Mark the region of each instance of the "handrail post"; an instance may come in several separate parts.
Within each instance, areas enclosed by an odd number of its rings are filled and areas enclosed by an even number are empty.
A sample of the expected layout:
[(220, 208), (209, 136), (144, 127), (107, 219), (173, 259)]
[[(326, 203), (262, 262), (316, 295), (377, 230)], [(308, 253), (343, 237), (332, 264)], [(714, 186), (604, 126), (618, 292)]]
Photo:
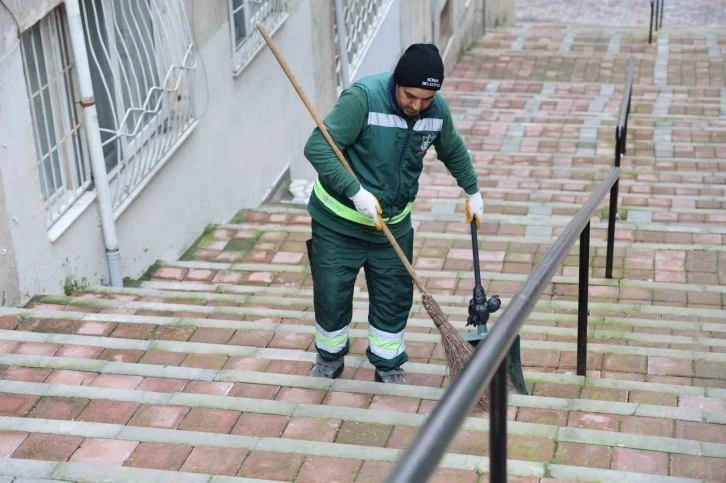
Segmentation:
[(496, 371), (490, 385), (490, 427), (489, 431), (490, 447), (490, 483), (507, 483), (507, 387), (506, 383), (507, 373), (508, 357), (505, 357)]
[(659, 28), (661, 28), (662, 30), (663, 18), (664, 8), (664, 4), (665, 0), (660, 0), (661, 4), (660, 9), (660, 24)]
[(577, 355), (577, 376), (586, 376), (587, 358), (588, 320), (588, 300), (589, 278), (589, 269), (590, 223), (588, 223), (580, 235), (579, 272), (578, 318)]
[(660, 0), (656, 0), (655, 5), (655, 30), (657, 33), (658, 29), (658, 22), (660, 6)]
[[(614, 241), (616, 218), (618, 206), (618, 192), (619, 178), (613, 185), (610, 192), (607, 239), (606, 254), (606, 270), (605, 277), (611, 280), (613, 269), (614, 247)], [(622, 138), (622, 129), (619, 125), (616, 129), (615, 166), (620, 167), (621, 148)]]
[(649, 35), (649, 39), (648, 43), (651, 44), (652, 42), (653, 25), (654, 17), (654, 1), (652, 0), (650, 2), (650, 24)]

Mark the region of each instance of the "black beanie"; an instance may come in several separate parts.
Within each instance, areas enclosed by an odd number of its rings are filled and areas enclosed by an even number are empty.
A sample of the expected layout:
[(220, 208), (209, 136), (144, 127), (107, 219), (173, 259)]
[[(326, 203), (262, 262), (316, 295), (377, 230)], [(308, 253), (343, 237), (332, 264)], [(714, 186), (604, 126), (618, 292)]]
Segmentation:
[(444, 66), (438, 48), (433, 44), (428, 44), (419, 43), (410, 45), (399, 60), (393, 74), (394, 80), (397, 85), (404, 87), (412, 87), (438, 91), (440, 89), (444, 79)]

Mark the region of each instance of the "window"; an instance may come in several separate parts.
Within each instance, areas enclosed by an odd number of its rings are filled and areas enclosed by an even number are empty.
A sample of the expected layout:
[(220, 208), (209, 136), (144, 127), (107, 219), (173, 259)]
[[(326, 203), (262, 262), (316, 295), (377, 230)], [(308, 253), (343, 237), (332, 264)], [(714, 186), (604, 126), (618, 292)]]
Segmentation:
[(235, 75), (242, 71), (262, 48), (264, 41), (256, 26), (258, 22), (262, 23), (270, 35), (274, 34), (288, 17), (287, 1), (282, 0), (229, 0), (231, 38), (233, 49), (233, 68)]
[[(394, 1), (391, 0), (343, 0), (343, 4), (346, 39), (346, 53), (348, 61), (350, 79), (352, 80), (360, 65), (371, 43), (378, 28), (385, 18)], [(333, 15), (334, 31), (336, 73), (338, 93), (342, 90), (343, 82), (341, 71), (342, 67), (338, 37), (338, 26), (336, 20), (336, 15)]]
[(184, 0), (81, 0), (81, 9), (106, 167), (109, 174), (114, 208), (118, 212), (127, 206), (187, 136), (195, 124), (193, 98), (193, 79), (190, 74), (196, 67), (191, 33), (184, 6)]
[(21, 34), (21, 46), (26, 86), (29, 98), (41, 193), (44, 203), (47, 228), (51, 227), (90, 186), (90, 166), (81, 121), (81, 114), (74, 80), (75, 70), (63, 8), (56, 8), (43, 19)]

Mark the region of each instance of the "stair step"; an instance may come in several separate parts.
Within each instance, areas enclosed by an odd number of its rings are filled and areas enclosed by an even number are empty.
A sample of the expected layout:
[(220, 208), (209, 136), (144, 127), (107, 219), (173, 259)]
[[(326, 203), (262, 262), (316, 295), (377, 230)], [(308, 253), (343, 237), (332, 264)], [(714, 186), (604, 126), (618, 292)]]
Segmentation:
[[(276, 459), (268, 457), (270, 453), (278, 454), (276, 469), (287, 480), (296, 476), (323, 471), (327, 475), (335, 478), (366, 470), (360, 466), (376, 462), (394, 463), (400, 455), (400, 450), (396, 449), (280, 438), (243, 436), (153, 428), (142, 428), (113, 424), (67, 421), (62, 425), (53, 420), (38, 420), (23, 418), (0, 418), (0, 427), (14, 432), (30, 432), (46, 435), (76, 436), (71, 444), (77, 447), (82, 444), (92, 446), (91, 441), (99, 437), (117, 441), (140, 443), (135, 449), (146, 443), (157, 443), (161, 445), (185, 445), (184, 457), (198, 447), (234, 448), (251, 451), (248, 460), (258, 459), (258, 464), (272, 466)], [(689, 483), (697, 480), (676, 477), (645, 475), (630, 472), (509, 459), (508, 470), (511, 475), (530, 476), (550, 476), (570, 479), (575, 478), (579, 481), (602, 481), (602, 477), (624, 482), (648, 482)], [(41, 467), (39, 462), (25, 463), (30, 460), (9, 460), (1, 468), (11, 474), (19, 474), (33, 471), (44, 475), (69, 474), (73, 477), (89, 477), (89, 467), (65, 463), (46, 464)], [(484, 472), (488, 467), (487, 457), (447, 453), (441, 461), (439, 467), (478, 472)], [(112, 466), (110, 470), (111, 477), (136, 476), (135, 472)], [(203, 474), (178, 481), (200, 482), (210, 481)], [(164, 473), (148, 473), (141, 478), (153, 476), (168, 476)], [(242, 471), (261, 471), (252, 465), (247, 470), (243, 462)], [(185, 473), (175, 473), (174, 478), (184, 478)], [(95, 467), (95, 475), (100, 474), (100, 468)], [(212, 481), (246, 481), (225, 479)], [(286, 459), (286, 465), (279, 464)]]
[[(66, 323), (68, 333), (50, 333), (21, 330), (0, 330), (0, 340), (16, 344), (7, 348), (13, 351), (54, 354), (62, 345), (94, 347), (99, 357), (112, 356), (117, 350), (138, 360), (151, 351), (164, 351), (194, 354), (203, 363), (221, 367), (229, 357), (249, 357), (278, 358), (282, 355), (314, 362), (313, 328), (313, 313), (303, 313), (309, 321), (305, 324), (271, 324), (268, 317), (258, 324), (247, 322), (229, 323), (227, 329), (206, 325), (194, 341), (187, 342), (198, 328), (194, 321), (184, 318), (156, 319), (154, 324), (130, 324), (126, 327), (109, 323), (87, 322), (78, 315)], [(589, 367), (599, 372), (603, 367), (603, 356), (614, 364), (628, 362), (629, 371), (645, 380), (672, 380), (690, 384), (692, 376), (712, 375), (712, 367), (726, 361), (726, 353), (675, 349), (590, 343), (587, 348), (590, 353)], [(553, 342), (523, 339), (521, 343), (524, 365), (546, 372), (571, 372), (575, 366), (575, 343)], [(405, 336), (412, 361), (406, 365), (411, 371), (446, 376), (445, 359), (438, 334), (421, 333), (410, 331)], [(367, 329), (352, 329), (351, 334), (352, 352), (363, 355), (367, 346)], [(234, 307), (197, 307), (183, 313), (237, 314), (246, 310)], [(155, 304), (160, 313), (174, 313), (175, 308), (184, 308), (170, 304)], [(267, 309), (271, 316), (283, 314)], [(605, 365), (606, 371), (618, 368)], [(697, 379), (698, 383), (710, 383), (706, 380)], [(601, 377), (610, 376), (611, 372), (604, 372)], [(290, 317), (296, 312), (286, 311)], [(91, 332), (95, 335), (79, 335)]]

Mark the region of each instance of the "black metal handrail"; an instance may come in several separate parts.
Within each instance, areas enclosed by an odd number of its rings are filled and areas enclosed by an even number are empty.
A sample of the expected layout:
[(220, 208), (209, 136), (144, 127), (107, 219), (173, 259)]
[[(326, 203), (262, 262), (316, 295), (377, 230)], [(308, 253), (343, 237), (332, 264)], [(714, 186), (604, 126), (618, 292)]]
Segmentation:
[[(631, 56), (628, 66), (626, 77), (625, 88), (619, 111), (618, 120), (615, 134), (616, 142), (614, 167), (620, 167), (622, 155), (626, 154), (626, 147), (628, 120), (631, 107), (632, 89), (634, 81), (635, 61), (635, 57)], [(616, 181), (612, 188), (610, 197), (606, 255), (606, 265), (605, 278), (612, 278), (614, 250), (614, 241), (619, 185), (619, 181)]]
[[(610, 192), (620, 175), (620, 168), (614, 167), (610, 173), (566, 227), (564, 231), (511, 301), (485, 339), (477, 345), (470, 360), (452, 383), (386, 481), (390, 483), (418, 483), (426, 481), (438, 463), (453, 436), (486, 387), (491, 381), (490, 416), (490, 482), (506, 482), (506, 454), (507, 354), (522, 326), (558, 267), (580, 237), (580, 292), (586, 295), (589, 282), (589, 249), (590, 219), (598, 206)], [(586, 342), (587, 320), (587, 296), (579, 298), (578, 314), (584, 306), (585, 323), (578, 322), (578, 366), (580, 366), (580, 353), (586, 354), (581, 345), (581, 339)]]
[(649, 43), (650, 45), (652, 42), (653, 30), (657, 31), (662, 28), (663, 21), (664, 3), (665, 0), (650, 0), (650, 7), (651, 11), (650, 18)]

